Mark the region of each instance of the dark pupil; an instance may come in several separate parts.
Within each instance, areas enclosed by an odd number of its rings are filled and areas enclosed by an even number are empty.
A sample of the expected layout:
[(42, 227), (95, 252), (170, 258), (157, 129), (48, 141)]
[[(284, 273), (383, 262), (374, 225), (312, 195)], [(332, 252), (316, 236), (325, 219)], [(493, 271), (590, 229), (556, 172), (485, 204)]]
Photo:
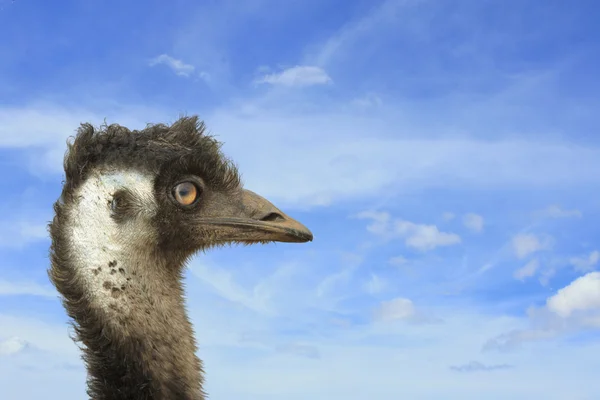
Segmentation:
[(189, 187), (189, 185), (181, 185), (178, 192), (180, 197), (184, 198), (189, 195), (191, 191)]

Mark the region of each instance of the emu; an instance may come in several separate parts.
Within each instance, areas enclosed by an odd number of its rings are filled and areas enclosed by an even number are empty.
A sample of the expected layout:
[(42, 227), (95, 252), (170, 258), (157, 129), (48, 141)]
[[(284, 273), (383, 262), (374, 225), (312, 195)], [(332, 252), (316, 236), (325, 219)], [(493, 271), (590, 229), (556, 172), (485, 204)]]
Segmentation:
[(80, 343), (88, 373), (87, 393), (94, 400), (145, 399), (162, 399), (201, 400), (207, 398), (203, 388), (203, 365), (197, 355), (193, 328), (186, 314), (183, 283), (183, 271), (188, 260), (197, 252), (229, 243), (308, 242), (314, 237), (305, 226), (285, 214), (264, 198), (243, 188), (237, 168), (220, 150), (221, 144), (205, 132), (205, 124), (195, 117), (182, 117), (170, 126), (162, 124), (150, 125), (142, 130), (131, 130), (115, 124), (96, 129), (90, 124), (82, 124), (67, 151), (64, 162), (65, 178), (62, 192), (54, 207), (55, 215), (49, 227), (51, 238), (49, 277), (61, 296), (64, 307), (74, 326), (74, 340)]

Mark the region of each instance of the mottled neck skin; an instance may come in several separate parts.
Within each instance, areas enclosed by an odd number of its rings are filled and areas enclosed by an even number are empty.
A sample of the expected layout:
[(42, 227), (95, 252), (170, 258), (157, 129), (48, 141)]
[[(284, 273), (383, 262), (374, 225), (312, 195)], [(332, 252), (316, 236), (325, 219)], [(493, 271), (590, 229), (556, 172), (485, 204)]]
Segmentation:
[[(63, 297), (68, 314), (73, 318), (78, 339), (83, 345), (84, 357), (88, 370), (88, 394), (94, 400), (147, 399), (159, 399), (204, 400), (205, 396), (202, 390), (202, 363), (195, 355), (196, 349), (193, 329), (186, 315), (181, 279), (184, 260), (158, 250), (156, 236), (150, 223), (153, 214), (152, 179), (136, 173), (114, 175), (96, 175), (87, 180), (71, 204), (55, 206), (56, 216), (51, 226), (53, 241), (51, 278)], [(144, 203), (135, 216), (125, 221), (116, 221), (111, 213), (110, 204), (114, 192), (124, 186), (135, 187), (135, 197)]]

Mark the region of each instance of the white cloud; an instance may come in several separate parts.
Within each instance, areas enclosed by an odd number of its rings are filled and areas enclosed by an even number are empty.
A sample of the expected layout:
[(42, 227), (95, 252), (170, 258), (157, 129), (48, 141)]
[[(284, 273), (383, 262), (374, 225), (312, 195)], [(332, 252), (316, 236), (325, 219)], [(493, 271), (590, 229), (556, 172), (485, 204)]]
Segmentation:
[(378, 308), (375, 312), (375, 316), (376, 320), (383, 321), (404, 320), (414, 316), (415, 314), (415, 308), (413, 303), (411, 300), (404, 298), (396, 298), (392, 300), (382, 302)]
[(600, 272), (592, 272), (576, 279), (566, 286), (560, 289), (553, 295), (547, 298), (545, 306), (539, 307), (528, 307), (527, 312), (529, 326), (510, 330), (509, 332), (498, 335), (486, 341), (483, 347), (484, 351), (495, 350), (504, 352), (513, 351), (525, 343), (544, 341), (555, 339), (580, 332), (583, 330), (600, 328)]
[(463, 223), (465, 227), (473, 232), (478, 233), (482, 232), (484, 224), (484, 219), (482, 216), (472, 213), (468, 213), (463, 216)]
[(321, 85), (331, 83), (332, 81), (328, 74), (321, 68), (313, 66), (296, 66), (284, 70), (278, 73), (268, 74), (256, 80), (255, 83), (266, 83), (274, 85), (289, 86), (306, 86)]
[(582, 215), (581, 211), (575, 209), (571, 210), (563, 210), (560, 206), (556, 205), (550, 205), (545, 209), (539, 212), (539, 215), (544, 217), (551, 218), (564, 218), (575, 217), (580, 218)]
[(532, 259), (525, 265), (521, 268), (515, 271), (513, 275), (515, 279), (523, 281), (527, 278), (534, 276), (539, 268), (539, 263), (538, 259)]
[(585, 272), (593, 269), (600, 259), (600, 251), (594, 250), (586, 257), (574, 257), (569, 260), (569, 263), (574, 266), (576, 271)]
[(403, 238), (406, 246), (414, 248), (420, 251), (429, 251), (441, 246), (449, 246), (462, 243), (459, 235), (452, 233), (442, 232), (434, 225), (418, 224), (408, 221), (400, 219), (392, 220), (389, 214), (384, 212), (365, 211), (358, 214), (356, 217), (362, 219), (370, 219), (372, 222), (367, 226), (367, 230), (386, 239), (391, 239), (396, 237)]
[(449, 246), (461, 243), (461, 239), (457, 234), (442, 232), (434, 225), (417, 224), (407, 221), (396, 221), (396, 230), (401, 236), (406, 236), (405, 244), (418, 250), (423, 251), (433, 250), (437, 247), (444, 246)]
[(149, 63), (150, 66), (154, 66), (159, 64), (163, 64), (167, 66), (180, 76), (188, 77), (194, 72), (195, 68), (193, 65), (187, 64), (181, 60), (172, 57), (166, 54), (162, 54), (151, 60)]
[(16, 354), (22, 351), (27, 348), (28, 343), (24, 340), (16, 336), (14, 336), (4, 340), (0, 340), (0, 356), (8, 356)]
[(600, 309), (600, 272), (591, 272), (575, 280), (567, 286), (561, 289), (554, 295), (547, 300), (546, 305), (549, 310), (562, 317), (569, 317), (574, 311), (581, 310), (587, 310)]
[(552, 244), (551, 238), (547, 236), (541, 237), (534, 234), (518, 234), (512, 238), (512, 246), (516, 256), (520, 259), (524, 258), (531, 254), (535, 253), (539, 251), (549, 249)]

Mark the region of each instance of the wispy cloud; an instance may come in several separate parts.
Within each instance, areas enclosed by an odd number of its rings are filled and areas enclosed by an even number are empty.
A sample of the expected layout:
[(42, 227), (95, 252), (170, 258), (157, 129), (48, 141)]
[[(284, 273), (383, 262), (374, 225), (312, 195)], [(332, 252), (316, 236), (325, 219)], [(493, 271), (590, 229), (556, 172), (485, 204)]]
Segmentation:
[(477, 361), (472, 361), (468, 363), (461, 365), (456, 365), (450, 366), (450, 369), (459, 372), (463, 372), (468, 373), (485, 371), (489, 372), (490, 371), (504, 370), (514, 368), (514, 366), (507, 364), (499, 364), (487, 365)]
[(541, 307), (529, 307), (527, 311), (529, 327), (509, 331), (496, 336), (486, 341), (483, 347), (484, 351), (496, 350), (501, 351), (514, 351), (525, 343), (556, 339), (571, 334), (576, 334), (585, 330), (600, 328), (600, 272), (591, 272), (576, 279), (547, 298), (545, 305)]
[(312, 359), (316, 359), (320, 358), (320, 353), (318, 348), (314, 346), (310, 345), (291, 343), (292, 344), (281, 345), (276, 347), (276, 351), (283, 353), (298, 355), (298, 356), (305, 357)]
[(540, 265), (538, 259), (533, 259), (528, 262), (522, 267), (515, 271), (513, 275), (516, 279), (523, 281), (527, 278), (533, 277), (538, 270)]
[(414, 316), (416, 312), (413, 302), (409, 299), (403, 298), (396, 298), (392, 300), (382, 302), (375, 312), (375, 318), (380, 321), (384, 321), (403, 320), (408, 319)]
[(388, 261), (389, 264), (396, 267), (405, 265), (409, 262), (408, 261), (405, 257), (401, 256), (395, 256), (391, 258)]
[[(598, 175), (590, 172), (600, 168), (600, 151), (588, 148), (533, 141), (523, 142), (508, 140), (492, 144), (474, 139), (426, 139), (398, 136), (398, 132), (423, 132), (423, 128), (415, 128), (390, 116), (384, 118), (390, 122), (381, 127), (381, 118), (359, 117), (349, 112), (333, 112), (326, 117), (315, 115), (290, 115), (276, 111), (266, 111), (250, 118), (240, 116), (238, 109), (216, 110), (206, 116), (207, 124), (225, 142), (224, 151), (242, 166), (247, 186), (273, 199), (283, 206), (307, 207), (331, 204), (344, 199), (371, 198), (379, 196), (385, 188), (400, 186), (408, 189), (459, 188), (462, 184), (480, 188), (493, 187), (500, 189), (524, 187), (555, 188), (600, 182)], [(36, 174), (44, 175), (61, 173), (65, 139), (85, 120), (99, 125), (107, 115), (107, 122), (116, 122), (135, 129), (142, 128), (148, 123), (173, 120), (177, 114), (151, 108), (127, 106), (101, 108), (97, 111), (65, 108), (54, 105), (2, 109), (0, 116), (4, 123), (0, 129), (0, 147), (28, 147)], [(296, 159), (311, 159), (300, 171), (297, 167)], [(295, 185), (284, 187), (278, 183), (289, 179), (294, 176)], [(379, 135), (365, 136), (363, 132), (373, 132), (375, 126)], [(254, 132), (252, 141), (242, 132)], [(457, 179), (445, 179), (450, 174)], [(267, 148), (260, 143), (270, 143)], [(573, 174), (564, 174), (567, 169)]]
[(65, 362), (72, 361), (77, 362), (79, 354), (79, 350), (69, 336), (68, 327), (64, 319), (50, 323), (39, 318), (26, 317), (9, 315), (0, 313), (0, 336), (6, 339), (10, 339), (8, 347), (12, 349), (17, 348), (21, 349), (24, 345), (54, 355), (59, 359)]
[[(396, 187), (418, 190), (467, 186), (481, 189), (493, 187), (497, 190), (511, 188), (555, 188), (600, 182), (600, 177), (590, 172), (596, 168), (600, 169), (600, 151), (590, 148), (581, 148), (540, 141), (528, 142), (509, 140), (490, 143), (473, 139), (425, 139), (412, 136), (417, 132), (426, 133), (392, 116), (363, 117), (335, 110), (326, 117), (315, 115), (298, 116), (285, 112), (261, 113), (250, 118), (241, 118), (230, 112), (209, 116), (208, 121), (210, 127), (226, 140), (224, 150), (244, 167), (247, 186), (285, 202), (305, 205), (327, 205), (341, 200), (379, 196), (385, 188)], [(269, 143), (271, 147), (258, 146), (249, 152), (250, 143), (239, 134), (246, 131), (255, 132), (253, 143)], [(274, 183), (288, 179), (294, 175), (295, 185), (284, 192)], [(311, 159), (299, 172), (296, 159)], [(381, 118), (385, 118), (390, 125), (381, 126)], [(367, 137), (364, 132), (374, 132)], [(446, 179), (450, 175), (457, 179)], [(571, 171), (567, 176), (565, 170)]]
[(321, 68), (313, 66), (295, 66), (277, 73), (267, 74), (255, 81), (257, 83), (265, 83), (273, 85), (290, 86), (308, 86), (328, 84), (332, 82), (332, 80), (326, 72)]
[(570, 218), (574, 217), (578, 218), (582, 217), (582, 212), (578, 210), (574, 209), (570, 210), (566, 210), (557, 205), (550, 205), (545, 209), (538, 212), (538, 215), (549, 218)]
[[(81, 122), (85, 121), (94, 120), (98, 123), (102, 122), (102, 117), (97, 116), (87, 110), (70, 110), (47, 104), (37, 104), (27, 107), (0, 107), (0, 120), (4, 121), (0, 129), (0, 148), (15, 148), (49, 146), (60, 144), (63, 148), (62, 152), (64, 155), (64, 144), (68, 136), (73, 135)], [(60, 161), (58, 167), (54, 163), (54, 172), (61, 167)]]
[(484, 223), (484, 218), (480, 215), (472, 213), (468, 213), (463, 216), (463, 223), (466, 228), (475, 233), (480, 233), (483, 231)]
[(380, 277), (374, 274), (372, 274), (369, 280), (365, 283), (364, 287), (367, 293), (374, 295), (381, 293), (386, 287), (386, 282)]
[(21, 247), (28, 244), (49, 239), (49, 235), (47, 229), (47, 224), (39, 221), (18, 220), (16, 221), (11, 221), (5, 225), (0, 229), (0, 247)]
[(437, 247), (444, 246), (451, 246), (461, 243), (461, 239), (457, 234), (444, 232), (440, 231), (435, 225), (416, 224), (408, 221), (398, 220), (396, 223), (396, 232), (400, 235), (406, 237), (405, 244), (410, 247), (423, 251), (433, 250)]
[(410, 1), (386, 0), (373, 7), (367, 13), (359, 15), (360, 17), (347, 23), (326, 40), (319, 45), (316, 50), (308, 53), (307, 59), (316, 63), (316, 65), (327, 65), (333, 62), (341, 54), (345, 54), (356, 46), (357, 42), (378, 32), (380, 28), (398, 21), (400, 10), (404, 7), (409, 8), (419, 1)]
[(499, 335), (486, 341), (481, 349), (484, 351), (493, 351), (508, 352), (516, 350), (525, 343), (555, 338), (558, 334), (556, 331), (547, 329), (517, 329)]
[(517, 258), (522, 259), (526, 257), (539, 251), (545, 250), (549, 249), (552, 245), (552, 238), (546, 235), (542, 236), (531, 234), (522, 233), (515, 235), (512, 239), (512, 246), (515, 254)]
[(180, 76), (186, 77), (190, 77), (194, 72), (196, 68), (192, 65), (186, 63), (179, 59), (174, 58), (166, 54), (162, 54), (149, 61), (149, 66), (161, 65), (165, 65), (169, 67), (174, 73)]
[(366, 95), (352, 100), (352, 104), (357, 107), (364, 109), (382, 106), (383, 102), (381, 97), (373, 93), (368, 93)]
[(193, 275), (206, 284), (209, 289), (212, 290), (222, 298), (245, 307), (255, 312), (263, 314), (273, 314), (274, 311), (269, 307), (267, 294), (261, 294), (257, 286), (252, 290), (246, 289), (236, 282), (232, 272), (216, 267), (214, 267), (202, 262), (198, 262), (191, 266), (191, 271)]
[(0, 356), (7, 356), (14, 355), (26, 349), (28, 345), (26, 341), (18, 337), (14, 336), (0, 341)]
[(597, 264), (600, 259), (600, 251), (594, 250), (586, 257), (573, 257), (569, 259), (569, 263), (574, 266), (577, 271), (582, 272), (587, 272), (593, 269)]
[(444, 232), (440, 231), (435, 225), (419, 224), (400, 219), (392, 220), (388, 213), (380, 212), (366, 211), (358, 214), (356, 218), (365, 219), (370, 219), (373, 221), (367, 227), (368, 231), (387, 239), (396, 238), (403, 238), (406, 246), (414, 248), (420, 251), (429, 251), (441, 246), (451, 246), (461, 243), (461, 238), (457, 234)]
[(66, 140), (73, 137), (81, 123), (88, 122), (96, 126), (106, 123), (118, 123), (132, 129), (140, 129), (144, 127), (150, 122), (161, 120), (168, 121), (170, 117), (164, 111), (142, 106), (125, 106), (109, 104), (104, 104), (93, 107), (69, 107), (44, 102), (29, 105), (25, 107), (14, 107), (0, 108), (0, 120), (4, 121), (0, 128), (0, 148), (14, 148), (26, 150), (23, 154), (23, 167), (27, 168), (32, 175), (45, 179), (49, 176), (63, 174), (63, 161), (66, 149)]
[(454, 219), (456, 215), (454, 213), (450, 212), (444, 212), (442, 215), (443, 220), (446, 221), (450, 221)]

